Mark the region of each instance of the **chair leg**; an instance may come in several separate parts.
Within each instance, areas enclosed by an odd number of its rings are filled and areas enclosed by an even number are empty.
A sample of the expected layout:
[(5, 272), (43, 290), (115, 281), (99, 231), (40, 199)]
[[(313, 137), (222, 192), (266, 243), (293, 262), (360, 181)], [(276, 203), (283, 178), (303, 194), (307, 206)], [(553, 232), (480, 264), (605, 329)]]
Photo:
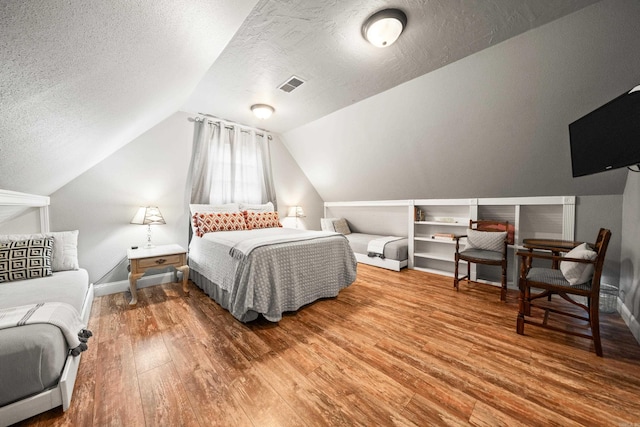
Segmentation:
[(524, 333), (525, 299), (525, 293), (523, 287), (520, 287), (518, 302), (517, 328), (516, 329), (518, 334), (523, 335)]
[(456, 290), (457, 292), (459, 289), (459, 285), (458, 274), (459, 258), (457, 253), (456, 252), (455, 258), (454, 277), (454, 287)]
[(502, 262), (502, 275), (501, 288), (500, 301), (506, 301), (507, 289), (507, 276), (506, 278), (507, 272), (507, 267), (506, 262)]
[(590, 325), (594, 342), (595, 350), (597, 356), (602, 357), (603, 355), (599, 326), (599, 304), (592, 301), (590, 297), (588, 300), (589, 306), (589, 315)]

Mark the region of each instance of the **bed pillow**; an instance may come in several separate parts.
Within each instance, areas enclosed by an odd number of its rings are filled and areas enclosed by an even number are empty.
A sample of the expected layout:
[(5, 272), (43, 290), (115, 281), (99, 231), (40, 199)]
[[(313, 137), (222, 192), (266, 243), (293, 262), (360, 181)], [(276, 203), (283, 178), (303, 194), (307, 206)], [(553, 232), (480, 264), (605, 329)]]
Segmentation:
[(35, 239), (49, 237), (53, 237), (53, 243), (51, 259), (51, 267), (53, 272), (72, 270), (78, 270), (79, 266), (77, 246), (79, 231), (74, 229), (73, 231), (67, 231), (27, 234), (22, 234), (4, 235), (0, 236), (0, 243), (4, 243), (12, 241), (18, 241), (30, 239)]
[[(567, 261), (562, 261), (560, 264), (560, 270), (567, 281), (572, 285), (577, 285), (588, 282), (592, 277), (594, 270), (594, 265), (590, 264)], [(579, 245), (567, 253), (565, 256), (571, 258), (590, 260), (592, 261), (597, 258), (597, 254), (595, 251), (591, 250), (587, 243)]]
[(321, 227), (322, 231), (326, 231), (335, 232), (334, 221), (336, 221), (340, 218), (321, 218)]
[(219, 231), (225, 231), (246, 230), (247, 228), (244, 216), (241, 212), (233, 213), (196, 213), (193, 217), (194, 224), (196, 224), (194, 230), (197, 236), (201, 237), (207, 233)]
[[(238, 203), (227, 203), (225, 204), (189, 204), (190, 212), (193, 220), (195, 213), (236, 213), (241, 212), (240, 208)], [(195, 233), (196, 225), (192, 219), (192, 229)]]
[(268, 202), (264, 204), (256, 204), (240, 203), (240, 210), (244, 212), (244, 211), (253, 212), (273, 212), (275, 211), (274, 206), (272, 202)]
[(52, 249), (54, 240), (53, 237), (45, 237), (24, 240), (12, 241), (4, 243), (0, 243), (0, 283), (28, 279), (50, 276), (52, 273), (51, 263)]
[(351, 234), (351, 231), (349, 227), (346, 219), (342, 218), (338, 219), (333, 222), (334, 231), (339, 233), (345, 235)]
[(252, 229), (271, 228), (282, 227), (282, 225), (279, 221), (279, 217), (278, 212), (258, 212), (244, 211), (247, 227), (250, 231)]
[(491, 251), (498, 252), (502, 252), (507, 234), (507, 232), (490, 232), (467, 229), (467, 248), (471, 248)]

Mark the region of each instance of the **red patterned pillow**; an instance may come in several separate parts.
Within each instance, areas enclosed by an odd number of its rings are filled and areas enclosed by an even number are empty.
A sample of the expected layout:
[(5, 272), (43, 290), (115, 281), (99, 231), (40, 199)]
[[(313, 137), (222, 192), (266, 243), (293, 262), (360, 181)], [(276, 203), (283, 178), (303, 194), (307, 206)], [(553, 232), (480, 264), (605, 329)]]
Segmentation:
[(249, 230), (253, 229), (282, 227), (282, 224), (280, 224), (279, 219), (278, 212), (258, 212), (244, 211), (245, 218), (247, 227)]
[(201, 237), (208, 232), (241, 230), (246, 230), (247, 227), (243, 213), (198, 213), (194, 214), (193, 219), (196, 235)]

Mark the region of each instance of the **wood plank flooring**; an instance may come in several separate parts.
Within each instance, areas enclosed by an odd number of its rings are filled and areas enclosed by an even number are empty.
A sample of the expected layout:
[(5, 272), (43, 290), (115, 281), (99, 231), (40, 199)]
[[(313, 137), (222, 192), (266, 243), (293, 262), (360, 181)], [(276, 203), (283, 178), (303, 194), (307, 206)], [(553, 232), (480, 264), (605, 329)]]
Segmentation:
[(596, 357), (591, 341), (526, 325), (524, 337), (516, 334), (517, 293), (509, 293), (507, 303), (499, 303), (499, 288), (463, 283), (456, 293), (449, 278), (410, 270), (398, 273), (359, 264), (357, 281), (333, 299), (321, 300), (285, 316), (278, 325), (262, 320), (242, 325), (190, 282), (191, 296), (183, 296), (179, 283), (140, 289), (138, 306), (130, 309), (125, 293), (96, 298), (89, 326), (95, 333), (82, 359), (71, 407), (65, 414), (58, 408), (20, 423), (26, 426), (199, 426), (452, 425), (494, 426), (499, 425), (640, 425), (640, 347), (617, 313), (600, 316), (605, 358)]

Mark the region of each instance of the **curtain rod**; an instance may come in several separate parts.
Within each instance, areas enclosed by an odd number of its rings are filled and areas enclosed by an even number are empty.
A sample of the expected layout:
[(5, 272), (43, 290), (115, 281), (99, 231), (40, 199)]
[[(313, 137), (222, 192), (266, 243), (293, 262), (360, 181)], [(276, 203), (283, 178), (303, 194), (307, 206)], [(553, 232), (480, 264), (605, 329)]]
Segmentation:
[[(209, 119), (211, 124), (219, 126), (222, 121), (223, 123), (223, 120), (215, 118), (213, 120)], [(243, 125), (235, 124), (240, 128), (240, 132), (249, 133), (250, 133), (250, 131), (242, 128)], [(198, 121), (204, 121), (205, 119), (206, 118), (197, 117), (193, 118), (189, 118), (192, 120), (197, 122)], [(261, 137), (265, 137), (265, 135), (266, 134), (257, 132), (255, 128), (250, 128), (255, 131), (256, 131), (256, 135)], [(233, 129), (234, 127), (230, 125), (225, 125), (226, 130), (227, 129)], [(269, 134), (267, 135), (266, 135), (269, 140), (272, 140), (272, 136)]]

